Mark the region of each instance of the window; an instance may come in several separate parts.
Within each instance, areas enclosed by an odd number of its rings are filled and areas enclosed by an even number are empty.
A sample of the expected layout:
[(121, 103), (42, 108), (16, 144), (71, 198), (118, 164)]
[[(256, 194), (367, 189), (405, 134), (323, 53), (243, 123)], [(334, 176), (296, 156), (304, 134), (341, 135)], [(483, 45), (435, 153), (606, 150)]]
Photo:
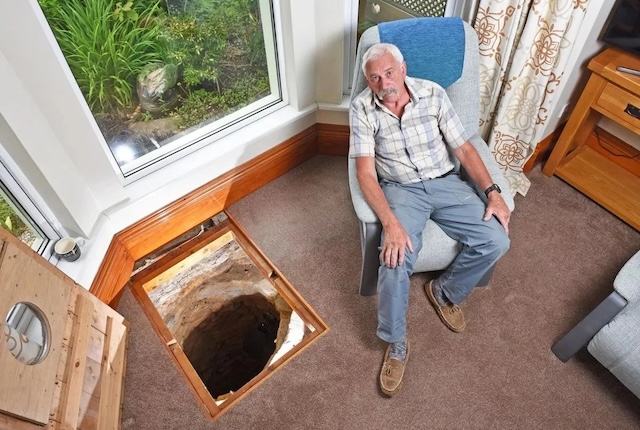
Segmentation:
[(277, 104), (282, 100), (276, 48), (272, 0), (37, 0), (103, 136), (109, 150), (125, 177), (132, 175), (186, 148), (202, 142)]
[(7, 168), (4, 162), (0, 160), (0, 225), (34, 250), (47, 258), (51, 255), (47, 252), (55, 241), (59, 239), (59, 235), (54, 229)]

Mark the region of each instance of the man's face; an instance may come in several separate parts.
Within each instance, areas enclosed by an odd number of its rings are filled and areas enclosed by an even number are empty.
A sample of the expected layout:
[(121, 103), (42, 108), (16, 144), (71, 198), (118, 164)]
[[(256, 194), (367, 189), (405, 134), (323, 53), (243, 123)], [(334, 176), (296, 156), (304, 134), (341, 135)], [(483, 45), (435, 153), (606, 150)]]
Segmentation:
[(397, 62), (391, 54), (386, 53), (376, 59), (370, 60), (366, 65), (365, 78), (370, 89), (384, 102), (394, 102), (398, 100), (404, 88), (404, 80), (406, 76), (406, 64)]

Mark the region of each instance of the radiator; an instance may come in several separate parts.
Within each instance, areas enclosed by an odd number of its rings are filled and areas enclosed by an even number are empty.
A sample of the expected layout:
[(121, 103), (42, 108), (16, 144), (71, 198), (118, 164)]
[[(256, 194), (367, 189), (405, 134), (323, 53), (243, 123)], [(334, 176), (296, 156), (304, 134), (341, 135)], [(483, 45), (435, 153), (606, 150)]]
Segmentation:
[(365, 20), (373, 24), (407, 18), (425, 16), (444, 16), (447, 0), (399, 0), (395, 1), (387, 0), (367, 0), (364, 13)]

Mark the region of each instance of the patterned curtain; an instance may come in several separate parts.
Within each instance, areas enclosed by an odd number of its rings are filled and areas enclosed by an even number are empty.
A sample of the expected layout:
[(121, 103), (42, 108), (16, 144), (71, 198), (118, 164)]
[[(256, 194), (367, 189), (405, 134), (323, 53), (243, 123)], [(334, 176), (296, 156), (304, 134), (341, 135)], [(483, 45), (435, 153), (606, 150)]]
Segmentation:
[(545, 137), (540, 135), (547, 121), (556, 90), (563, 77), (570, 51), (580, 28), (589, 0), (480, 0), (474, 26), (478, 34), (480, 47), (480, 70), (481, 106), (480, 133), (488, 143), (498, 163), (502, 167), (509, 182), (512, 194), (520, 193), (525, 196), (531, 183), (523, 173), (523, 167), (534, 151), (537, 143)]

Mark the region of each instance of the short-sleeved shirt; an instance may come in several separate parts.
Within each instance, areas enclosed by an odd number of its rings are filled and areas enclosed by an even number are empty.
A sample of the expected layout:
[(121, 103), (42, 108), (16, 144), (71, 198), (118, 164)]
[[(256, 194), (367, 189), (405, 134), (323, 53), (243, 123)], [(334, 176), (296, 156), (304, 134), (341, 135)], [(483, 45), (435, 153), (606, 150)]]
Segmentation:
[(383, 105), (376, 95), (368, 87), (353, 100), (350, 111), (350, 157), (375, 157), (376, 170), (379, 177), (391, 181), (404, 184), (417, 182), (438, 177), (455, 168), (446, 145), (454, 149), (464, 144), (469, 138), (444, 89), (434, 82), (410, 77), (405, 77), (405, 83), (411, 99), (404, 109), (403, 116), (399, 118)]

